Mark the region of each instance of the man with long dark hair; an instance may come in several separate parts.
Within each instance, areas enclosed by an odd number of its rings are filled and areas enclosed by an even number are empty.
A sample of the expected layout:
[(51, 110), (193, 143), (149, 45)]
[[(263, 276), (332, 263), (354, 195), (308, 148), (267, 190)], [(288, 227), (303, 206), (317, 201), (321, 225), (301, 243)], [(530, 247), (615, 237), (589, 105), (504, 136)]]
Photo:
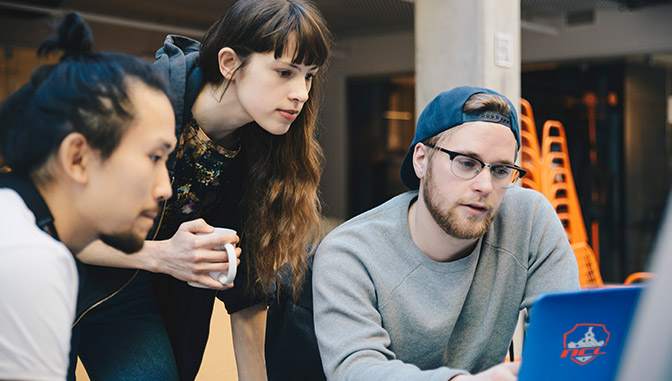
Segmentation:
[(0, 252), (2, 259), (0, 271), (0, 379), (65, 380), (68, 368), (71, 335), (78, 289), (78, 265), (74, 256), (90, 243), (99, 239), (127, 254), (140, 250), (158, 212), (158, 203), (172, 195), (165, 161), (176, 144), (173, 129), (174, 118), (163, 77), (151, 64), (136, 58), (116, 53), (95, 53), (91, 51), (92, 34), (81, 17), (73, 12), (60, 23), (57, 35), (43, 44), (38, 52), (45, 54), (57, 49), (65, 51), (59, 64), (37, 68), (29, 82), (5, 101), (0, 112), (0, 155), (12, 172), (0, 174)]

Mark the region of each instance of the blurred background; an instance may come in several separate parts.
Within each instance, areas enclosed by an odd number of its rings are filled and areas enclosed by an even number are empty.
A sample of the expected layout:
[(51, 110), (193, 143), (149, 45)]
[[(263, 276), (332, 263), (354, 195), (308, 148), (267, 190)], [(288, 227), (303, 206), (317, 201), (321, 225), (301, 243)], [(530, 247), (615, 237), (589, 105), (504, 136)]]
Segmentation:
[[(525, 142), (529, 151), (566, 150), (563, 162), (573, 183), (562, 192), (573, 195), (576, 206), (558, 206), (558, 214), (577, 216), (584, 236), (573, 246), (577, 255), (586, 248), (597, 273), (607, 283), (622, 283), (629, 274), (649, 269), (648, 264), (670, 188), (672, 163), (672, 0), (315, 0), (336, 37), (329, 68), (321, 73), (323, 98), (320, 116), (320, 140), (327, 154), (321, 188), (325, 222), (330, 227), (405, 191), (398, 174), (399, 165), (412, 139), (419, 110), (440, 91), (464, 84), (494, 88), (515, 102), (525, 98), (529, 107), (522, 109), (524, 126), (533, 137)], [(42, 0), (0, 1), (0, 102), (25, 83), (35, 67), (58, 58), (36, 59), (36, 47), (50, 35), (56, 18), (68, 11), (79, 11), (89, 23), (94, 33), (94, 49), (123, 51), (152, 61), (168, 32), (198, 38), (227, 10), (234, 0)], [(216, 303), (208, 347), (198, 380), (237, 379), (228, 318), (220, 302)], [(538, 153), (522, 157), (522, 165), (540, 165), (542, 180), (559, 164)], [(547, 124), (562, 125), (562, 148), (548, 146)], [(546, 194), (542, 181), (528, 174), (528, 185)], [(570, 231), (578, 222), (562, 218), (571, 241), (578, 239)], [(80, 365), (77, 378), (87, 379)]]
[[(412, 139), (418, 112), (437, 91), (419, 78), (429, 71), (440, 87), (442, 76), (451, 77), (461, 70), (452, 63), (455, 57), (469, 59), (472, 50), (495, 50), (473, 61), (486, 69), (475, 77), (463, 75), (449, 84), (489, 85), (514, 99), (523, 97), (532, 105), (534, 125), (541, 140), (544, 122), (557, 119), (564, 127), (574, 181), (589, 244), (593, 246), (604, 282), (622, 282), (629, 273), (645, 270), (670, 188), (672, 166), (672, 1), (662, 0), (392, 0), (314, 0), (336, 37), (333, 55), (324, 77), (320, 138), (327, 157), (321, 189), (326, 219), (339, 222), (370, 208), (405, 190), (398, 177), (398, 167)], [(95, 50), (118, 50), (151, 60), (168, 32), (199, 38), (230, 6), (233, 0), (26, 0), (0, 2), (0, 101), (24, 84), (35, 66), (44, 62), (35, 58), (35, 49), (51, 32), (54, 18), (69, 10), (80, 11), (93, 28)], [(436, 36), (451, 49), (436, 57), (423, 47), (429, 36)], [(452, 41), (466, 38), (455, 30), (466, 30), (478, 43), (462, 45)], [(493, 81), (487, 76), (499, 70), (508, 73)], [(433, 58), (430, 70), (424, 62)]]

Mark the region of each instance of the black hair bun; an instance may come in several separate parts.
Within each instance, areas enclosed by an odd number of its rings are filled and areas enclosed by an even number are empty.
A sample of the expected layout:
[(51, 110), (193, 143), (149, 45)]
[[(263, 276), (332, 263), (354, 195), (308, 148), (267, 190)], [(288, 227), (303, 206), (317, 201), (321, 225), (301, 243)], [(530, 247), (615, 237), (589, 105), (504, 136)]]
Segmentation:
[(64, 56), (75, 55), (91, 52), (93, 40), (93, 35), (88, 25), (78, 13), (72, 12), (67, 14), (59, 24), (57, 30), (57, 34), (46, 41), (38, 48), (38, 55), (47, 55), (56, 50), (60, 50), (64, 51)]

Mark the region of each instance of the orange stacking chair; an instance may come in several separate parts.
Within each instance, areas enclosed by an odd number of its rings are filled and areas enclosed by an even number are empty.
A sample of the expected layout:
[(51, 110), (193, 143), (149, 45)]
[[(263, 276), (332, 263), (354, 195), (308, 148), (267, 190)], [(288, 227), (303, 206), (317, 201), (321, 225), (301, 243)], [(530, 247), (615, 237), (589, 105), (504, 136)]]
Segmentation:
[(554, 168), (549, 171), (548, 177), (552, 178), (553, 181), (544, 193), (556, 210), (563, 224), (570, 243), (587, 242), (587, 234), (581, 210), (573, 183), (567, 180), (572, 176), (571, 172), (564, 168)]
[(526, 99), (522, 98), (521, 99), (521, 115), (525, 115), (532, 119), (534, 122), (534, 118), (531, 105)]
[[(551, 203), (562, 222), (578, 263), (580, 284), (582, 288), (591, 287), (600, 287), (604, 285), (600, 272), (596, 254), (587, 242), (587, 234), (578, 198), (570, 164), (564, 127), (561, 122), (550, 120), (544, 123), (541, 144), (540, 162), (541, 174), (541, 186), (542, 192)], [(649, 279), (653, 274), (646, 272), (638, 272), (630, 275), (625, 281), (625, 285)]]
[(521, 167), (527, 171), (526, 176), (521, 181), (522, 187), (530, 188), (541, 192), (541, 175), (540, 150), (538, 137), (530, 103), (521, 97)]
[[(544, 125), (543, 129), (541, 153), (541, 186), (542, 192), (556, 208), (557, 212), (565, 213), (567, 220), (563, 221), (570, 243), (587, 242), (587, 235), (570, 165), (564, 128), (561, 122), (549, 120)], [(557, 209), (562, 205), (562, 210)]]
[(526, 176), (522, 178), (521, 183), (522, 187), (530, 188), (541, 192), (541, 174), (540, 151), (536, 130), (534, 123), (527, 115), (521, 115), (521, 167), (527, 171)]
[(626, 279), (623, 284), (628, 285), (645, 281), (653, 277), (654, 274), (650, 272), (636, 272), (631, 274), (626, 278)]
[(604, 285), (596, 258), (592, 249), (586, 242), (572, 243), (572, 248), (575, 254), (577, 260), (579, 272), (579, 280), (582, 288), (595, 287), (600, 287)]
[(587, 242), (587, 234), (571, 170), (564, 127), (561, 122), (549, 120), (544, 124), (542, 137), (541, 152), (541, 178), (542, 192), (554, 207), (563, 225), (577, 260), (579, 272), (579, 280), (582, 288), (604, 286), (595, 254)]

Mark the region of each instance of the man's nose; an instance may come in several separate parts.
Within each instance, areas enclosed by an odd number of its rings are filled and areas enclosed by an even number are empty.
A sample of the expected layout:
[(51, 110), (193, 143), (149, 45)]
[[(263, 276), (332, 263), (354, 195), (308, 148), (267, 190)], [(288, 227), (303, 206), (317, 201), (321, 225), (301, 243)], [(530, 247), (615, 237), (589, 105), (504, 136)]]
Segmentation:
[(493, 187), (491, 169), (492, 168), (484, 166), (479, 172), (472, 180), (472, 188), (477, 192), (485, 194), (489, 194), (492, 191)]

